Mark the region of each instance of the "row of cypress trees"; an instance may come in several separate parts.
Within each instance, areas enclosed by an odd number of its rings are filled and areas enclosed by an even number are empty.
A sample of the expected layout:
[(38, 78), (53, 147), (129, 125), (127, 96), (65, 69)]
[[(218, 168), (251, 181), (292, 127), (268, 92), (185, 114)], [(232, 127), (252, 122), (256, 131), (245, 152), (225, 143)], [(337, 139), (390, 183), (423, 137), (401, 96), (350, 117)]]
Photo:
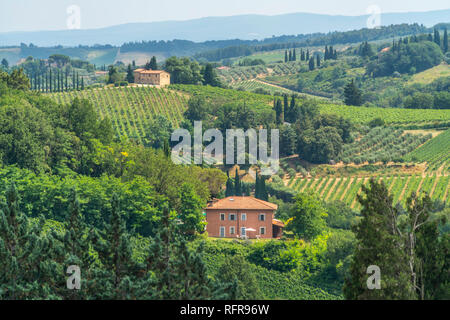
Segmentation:
[[(225, 195), (226, 197), (235, 196), (250, 196), (251, 190), (250, 184), (246, 184), (241, 181), (239, 175), (237, 167), (235, 173), (235, 178), (233, 179), (230, 178), (228, 172), (227, 173), (228, 178), (226, 184), (226, 188)], [(265, 181), (265, 177), (260, 177), (257, 172), (256, 176), (255, 187), (255, 198), (263, 200), (268, 201), (268, 193), (266, 189)]]
[(30, 80), (31, 90), (46, 92), (61, 92), (75, 90), (84, 90), (85, 86), (84, 77), (79, 75), (78, 72), (73, 72), (71, 76), (70, 76), (69, 72), (64, 72), (58, 69), (57, 72), (53, 72), (52, 72), (51, 68), (48, 72), (42, 73), (38, 73), (26, 74)]

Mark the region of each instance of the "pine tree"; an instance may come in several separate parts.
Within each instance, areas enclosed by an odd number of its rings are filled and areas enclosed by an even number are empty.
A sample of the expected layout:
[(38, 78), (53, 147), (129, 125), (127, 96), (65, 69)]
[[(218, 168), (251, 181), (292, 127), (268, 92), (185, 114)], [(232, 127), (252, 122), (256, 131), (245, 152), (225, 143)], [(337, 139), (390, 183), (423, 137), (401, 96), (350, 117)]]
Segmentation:
[(102, 269), (97, 271), (95, 276), (98, 283), (94, 298), (99, 299), (135, 299), (137, 295), (137, 290), (142, 289), (142, 274), (137, 264), (132, 258), (132, 249), (129, 235), (126, 231), (125, 223), (122, 217), (118, 195), (113, 193), (111, 204), (110, 221), (101, 233), (101, 237), (96, 238), (93, 243), (103, 267)]
[[(369, 187), (363, 186), (362, 191), (365, 196), (359, 194), (357, 198), (362, 206), (361, 213), (362, 219), (354, 229), (357, 241), (350, 269), (350, 276), (346, 281), (343, 291), (346, 299), (358, 300), (375, 299), (414, 299), (415, 297), (412, 287), (408, 264), (408, 258), (404, 248), (402, 240), (397, 231), (396, 219), (398, 212), (392, 205), (392, 198), (383, 182), (378, 183), (372, 178), (369, 183)], [(379, 267), (381, 275), (381, 290), (369, 289), (367, 285), (367, 268), (372, 265)]]
[(75, 265), (79, 267), (82, 274), (81, 279), (81, 288), (76, 290), (66, 290), (64, 280), (62, 281), (63, 285), (59, 289), (59, 290), (64, 298), (72, 300), (88, 299), (90, 296), (89, 292), (96, 291), (98, 288), (94, 286), (92, 266), (95, 264), (95, 258), (90, 253), (91, 238), (92, 234), (87, 232), (87, 227), (83, 220), (81, 213), (81, 209), (78, 197), (76, 191), (73, 189), (69, 201), (69, 208), (66, 220), (66, 225), (64, 238), (59, 240), (62, 241), (64, 248), (64, 261), (63, 266), (65, 271), (70, 265)]
[(7, 190), (5, 195), (6, 203), (0, 203), (0, 299), (5, 300), (10, 299), (14, 300), (21, 299), (56, 299), (53, 288), (56, 286), (55, 279), (59, 269), (57, 263), (52, 263), (55, 252), (55, 247), (51, 235), (42, 235), (42, 228), (44, 220), (41, 216), (38, 221), (31, 221), (20, 211), (20, 199), (16, 188), (13, 183)]
[(191, 250), (187, 247), (186, 242), (175, 221), (176, 212), (170, 212), (167, 206), (162, 206), (163, 213), (159, 228), (150, 246), (148, 256), (146, 260), (146, 266), (147, 272), (151, 272), (154, 276), (151, 282), (152, 291), (150, 294), (151, 299), (176, 300), (182, 299), (189, 300), (227, 298), (229, 297), (222, 291), (225, 286), (214, 283), (207, 275), (206, 267), (203, 261), (202, 257), (204, 249), (202, 243), (197, 247), (195, 251)]

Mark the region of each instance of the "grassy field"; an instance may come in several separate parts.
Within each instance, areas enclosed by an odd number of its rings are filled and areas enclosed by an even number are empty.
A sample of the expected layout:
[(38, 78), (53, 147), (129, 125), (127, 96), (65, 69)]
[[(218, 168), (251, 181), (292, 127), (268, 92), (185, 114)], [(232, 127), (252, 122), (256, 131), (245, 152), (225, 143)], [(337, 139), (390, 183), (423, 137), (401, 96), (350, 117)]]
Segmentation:
[(450, 66), (444, 62), (443, 63), (439, 65), (424, 71), (416, 74), (412, 76), (409, 82), (410, 84), (419, 83), (424, 84), (428, 84), (441, 77), (450, 77)]

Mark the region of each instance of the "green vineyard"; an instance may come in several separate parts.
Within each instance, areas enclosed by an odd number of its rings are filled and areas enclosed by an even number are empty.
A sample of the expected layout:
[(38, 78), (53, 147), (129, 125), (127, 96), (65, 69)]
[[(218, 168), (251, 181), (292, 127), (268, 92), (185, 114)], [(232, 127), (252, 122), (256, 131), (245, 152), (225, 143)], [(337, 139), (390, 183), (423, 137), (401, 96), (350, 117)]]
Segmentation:
[(231, 85), (235, 89), (249, 91), (254, 91), (258, 89), (261, 89), (272, 94), (276, 93), (283, 94), (289, 94), (289, 95), (294, 93), (293, 91), (285, 88), (279, 87), (265, 83), (256, 79), (252, 79), (254, 80), (250, 80), (235, 82)]
[(424, 145), (408, 154), (405, 158), (407, 161), (422, 162), (426, 162), (429, 170), (436, 170), (443, 166), (444, 171), (449, 171), (450, 153), (450, 128), (444, 132), (440, 134), (436, 137), (424, 144)]
[(183, 113), (187, 106), (188, 97), (185, 95), (173, 90), (150, 87), (121, 87), (117, 88), (91, 89), (87, 90), (53, 93), (48, 95), (59, 103), (64, 104), (68, 104), (75, 98), (80, 98), (89, 100), (102, 118), (110, 117), (118, 137), (125, 136), (141, 142), (145, 134), (146, 129), (156, 115), (163, 115), (172, 122), (174, 126), (178, 126), (183, 117)]
[[(367, 185), (370, 177), (339, 177), (327, 176), (329, 177), (313, 178), (309, 179), (303, 178), (294, 179), (289, 182), (289, 187), (298, 192), (303, 192), (312, 191), (320, 196), (320, 198), (327, 202), (336, 201), (341, 201), (356, 209), (359, 207), (356, 197), (361, 191), (362, 184)], [(433, 174), (431, 175), (413, 175), (409, 176), (405, 175), (375, 177), (379, 181), (383, 181), (388, 188), (390, 193), (393, 197), (394, 204), (398, 203), (405, 204), (407, 198), (413, 192), (426, 192), (430, 195), (432, 199), (447, 200), (450, 180), (450, 176)]]

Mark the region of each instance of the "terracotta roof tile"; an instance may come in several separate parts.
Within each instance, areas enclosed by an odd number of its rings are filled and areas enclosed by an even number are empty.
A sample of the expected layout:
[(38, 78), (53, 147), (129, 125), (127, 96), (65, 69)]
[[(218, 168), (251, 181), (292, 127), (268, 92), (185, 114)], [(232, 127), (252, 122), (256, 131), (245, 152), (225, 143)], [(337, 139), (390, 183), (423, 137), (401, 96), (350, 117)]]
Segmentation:
[(272, 224), (280, 227), (285, 227), (285, 224), (281, 221), (277, 219), (272, 219)]
[(244, 197), (232, 196), (234, 197), (229, 197), (211, 202), (205, 209), (226, 209), (261, 210), (276, 210), (278, 206), (275, 204), (252, 197)]
[(166, 71), (162, 70), (148, 70), (141, 68), (134, 70), (134, 72), (146, 74), (155, 74), (166, 73)]

